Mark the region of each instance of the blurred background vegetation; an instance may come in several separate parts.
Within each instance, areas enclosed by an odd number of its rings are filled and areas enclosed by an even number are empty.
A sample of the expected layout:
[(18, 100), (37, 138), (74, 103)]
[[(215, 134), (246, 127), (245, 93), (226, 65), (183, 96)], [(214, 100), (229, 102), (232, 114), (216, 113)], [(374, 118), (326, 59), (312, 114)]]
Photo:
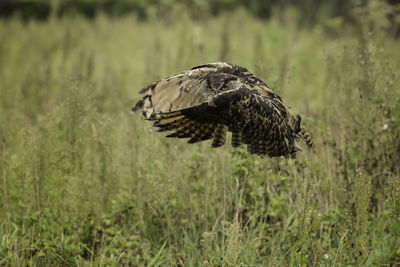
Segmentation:
[[(312, 1), (168, 0), (82, 1), (2, 0), (0, 6), (0, 266), (325, 266), (396, 266), (400, 261), (400, 94), (399, 5), (397, 1)], [(148, 123), (129, 113), (140, 89), (160, 78), (201, 64), (223, 60), (244, 66), (261, 78), (298, 114), (315, 139), (315, 149), (300, 152), (297, 159), (272, 159), (249, 155), (244, 146), (234, 150), (228, 145), (212, 150), (209, 142), (189, 146), (182, 140), (170, 140), (153, 131)]]
[[(317, 19), (340, 16), (347, 18), (355, 7), (366, 7), (373, 3), (380, 2), (375, 0), (334, 0), (330, 1), (310, 0), (254, 0), (250, 1), (242, 0), (116, 0), (19, 0), (4, 0), (0, 2), (1, 10), (1, 15), (7, 17), (17, 13), (24, 18), (34, 18), (45, 19), (52, 15), (61, 16), (72, 13), (79, 13), (92, 18), (99, 12), (105, 13), (110, 16), (119, 16), (133, 13), (142, 19), (147, 19), (151, 13), (156, 12), (159, 17), (164, 17), (169, 16), (170, 10), (178, 8), (182, 8), (188, 11), (192, 17), (197, 18), (209, 17), (220, 13), (233, 11), (239, 8), (244, 8), (251, 14), (262, 19), (267, 19), (271, 17), (272, 9), (277, 8), (281, 10), (285, 9), (289, 7), (296, 8), (301, 14), (301, 19), (302, 23), (315, 23)], [(397, 12), (396, 7), (400, 2), (399, 0), (382, 0), (381, 2), (394, 7), (388, 10), (388, 12)]]
[(141, 20), (146, 20), (150, 17), (156, 17), (159, 19), (168, 19), (175, 14), (172, 10), (179, 10), (189, 13), (190, 17), (196, 19), (203, 19), (226, 12), (231, 12), (238, 9), (244, 9), (254, 16), (264, 20), (269, 19), (272, 15), (272, 10), (281, 15), (285, 9), (290, 8), (296, 9), (300, 15), (297, 22), (303, 25), (313, 25), (329, 18), (340, 18), (345, 20), (349, 23), (354, 22), (354, 12), (363, 12), (377, 8), (386, 15), (391, 33), (398, 37), (400, 37), (399, 0), (334, 0), (330, 1), (310, 0), (254, 0), (250, 1), (244, 0), (116, 0), (2, 0), (0, 3), (0, 17), (19, 16), (25, 20), (34, 18), (35, 19), (45, 20), (53, 16), (61, 17), (73, 14), (80, 14), (88, 18), (93, 18), (99, 13), (104, 13), (111, 17), (116, 17), (134, 14)]
[(258, 17), (265, 19), (269, 18), (271, 14), (271, 6), (278, 6), (284, 8), (288, 6), (293, 6), (307, 13), (307, 19), (315, 17), (317, 12), (325, 11), (325, 15), (334, 16), (346, 14), (354, 5), (366, 5), (367, 1), (352, 1), (336, 0), (326, 3), (316, 0), (299, 0), (301, 1), (289, 0), (280, 1), (274, 0), (256, 0), (252, 1), (238, 0), (144, 0), (121, 0), (117, 1), (109, 0), (67, 0), (63, 1), (57, 0), (53, 1), (47, 0), (7, 0), (2, 2), (3, 6), (8, 7), (8, 10), (3, 11), (3, 14), (11, 14), (14, 12), (20, 12), (23, 17), (33, 17), (45, 19), (53, 12), (59, 15), (63, 15), (69, 12), (78, 12), (92, 18), (99, 10), (113, 16), (118, 16), (134, 12), (141, 18), (147, 18), (150, 9), (154, 9), (160, 14), (164, 16), (171, 10), (179, 6), (187, 8), (194, 16), (203, 16), (214, 15), (226, 11), (231, 11), (240, 7), (245, 8)]

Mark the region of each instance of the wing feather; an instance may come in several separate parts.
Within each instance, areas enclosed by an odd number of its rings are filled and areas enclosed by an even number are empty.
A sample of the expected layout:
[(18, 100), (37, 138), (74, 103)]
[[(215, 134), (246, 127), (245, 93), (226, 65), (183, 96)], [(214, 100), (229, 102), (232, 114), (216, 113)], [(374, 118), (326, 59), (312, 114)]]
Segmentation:
[(161, 121), (157, 121), (152, 125), (155, 127), (157, 127), (160, 132), (165, 131), (170, 131), (179, 128), (189, 121), (188, 119), (183, 116), (181, 116), (173, 120), (168, 120), (168, 122)]
[(204, 95), (198, 94), (197, 90), (205, 80), (205, 77), (210, 73), (234, 73), (238, 67), (228, 63), (219, 62), (217, 63), (212, 63), (192, 68), (191, 70), (179, 73), (160, 80), (146, 87), (139, 91), (139, 95), (143, 97), (141, 98), (132, 109), (132, 113), (138, 110), (142, 110), (142, 114), (145, 119), (147, 119), (153, 114), (163, 112), (169, 112), (178, 110), (202, 103), (207, 100)]
[[(188, 118), (205, 124), (211, 122), (225, 125), (230, 129), (236, 128), (239, 124), (243, 125), (243, 137), (242, 142), (248, 144), (248, 149), (249, 153), (254, 153), (261, 154), (260, 144), (259, 140), (265, 141), (271, 139), (271, 146), (267, 148), (267, 154), (272, 156), (285, 155), (290, 155), (294, 149), (295, 135), (294, 131), (285, 123), (284, 118), (281, 117), (284, 112), (283, 106), (277, 109), (278, 105), (267, 105), (269, 103), (261, 102), (260, 98), (244, 87), (217, 95), (211, 100), (192, 107), (180, 110), (181, 114)], [(259, 112), (253, 112), (256, 106)]]
[(177, 129), (173, 129), (174, 133), (168, 135), (165, 137), (173, 137), (186, 138), (190, 137), (194, 134), (196, 130), (196, 129), (201, 125), (193, 121), (190, 121), (182, 127)]
[[(308, 146), (312, 145), (311, 137), (300, 123), (300, 116), (295, 116), (284, 106), (281, 98), (277, 95), (261, 80), (242, 67), (227, 63), (217, 62), (194, 67), (190, 70), (165, 78), (142, 89), (139, 93), (142, 97), (132, 109), (133, 112), (141, 110), (144, 118), (152, 121), (159, 131), (172, 131), (167, 137), (190, 138), (188, 143), (194, 143), (213, 138), (212, 147), (219, 147), (225, 143), (227, 131), (232, 132), (232, 146), (237, 147), (242, 143), (246, 144), (249, 153), (272, 157), (281, 156), (294, 156), (298, 149), (295, 142), (300, 136), (305, 140)], [(231, 78), (235, 79), (235, 87), (212, 96), (204, 94), (200, 89), (206, 85), (207, 77), (210, 73), (222, 73)]]
[(206, 140), (210, 139), (213, 137), (214, 131), (216, 124), (214, 123), (203, 123), (193, 135), (191, 138), (188, 142), (189, 143), (195, 143)]

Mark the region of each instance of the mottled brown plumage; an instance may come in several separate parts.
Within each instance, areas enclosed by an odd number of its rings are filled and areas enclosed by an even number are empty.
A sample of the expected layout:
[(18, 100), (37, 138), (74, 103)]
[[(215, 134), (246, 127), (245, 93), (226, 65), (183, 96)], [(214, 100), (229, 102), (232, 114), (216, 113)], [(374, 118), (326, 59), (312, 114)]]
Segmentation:
[(281, 98), (277, 95), (261, 80), (242, 67), (227, 63), (219, 62), (194, 67), (190, 70), (165, 78), (142, 89), (139, 93), (142, 97), (132, 109), (133, 112), (141, 110), (144, 119), (154, 121), (154, 125), (160, 131), (173, 131), (166, 137), (190, 138), (188, 142), (193, 143), (213, 138), (212, 147), (219, 147), (225, 144), (227, 131), (232, 132), (232, 146), (237, 147), (242, 143), (247, 144), (247, 149), (250, 154), (266, 155), (270, 157), (289, 156), (294, 157), (299, 149), (295, 143), (301, 136), (310, 148), (312, 144), (311, 137), (300, 123), (300, 115), (293, 115), (283, 104)]

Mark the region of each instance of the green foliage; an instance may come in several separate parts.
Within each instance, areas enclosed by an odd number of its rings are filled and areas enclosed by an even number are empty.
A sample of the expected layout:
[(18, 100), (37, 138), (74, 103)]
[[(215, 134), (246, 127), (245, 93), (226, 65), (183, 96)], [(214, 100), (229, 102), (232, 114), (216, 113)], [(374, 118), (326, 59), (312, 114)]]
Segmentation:
[[(111, 16), (118, 16), (135, 13), (141, 19), (148, 19), (155, 15), (167, 19), (177, 12), (184, 10), (188, 11), (193, 18), (200, 19), (239, 9), (245, 9), (254, 16), (265, 19), (270, 18), (273, 9), (278, 8), (278, 9), (295, 8), (301, 13), (302, 18), (299, 22), (303, 24), (310, 23), (314, 23), (322, 17), (348, 16), (352, 8), (359, 6), (365, 6), (366, 2), (337, 0), (326, 2), (315, 0), (289, 0), (285, 1), (271, 0), (254, 0), (250, 1), (240, 0), (62, 0), (64, 1), (57, 0), (53, 1), (45, 0), (20, 0), (18, 1), (5, 3), (4, 7), (10, 6), (11, 8), (5, 9), (0, 15), (9, 15), (16, 11), (24, 18), (34, 18), (45, 19), (54, 15), (58, 16), (73, 13), (78, 13), (90, 18), (95, 17), (98, 12), (102, 12)], [(369, 0), (374, 3), (380, 1)]]
[[(67, 266), (71, 265), (144, 266), (288, 266), (396, 265), (400, 259), (400, 181), (399, 176), (400, 126), (399, 61), (398, 43), (384, 35), (382, 22), (374, 12), (358, 15), (351, 27), (342, 20), (328, 21), (307, 29), (298, 26), (299, 13), (294, 9), (283, 12), (269, 21), (260, 21), (242, 10), (204, 20), (192, 20), (184, 11), (177, 17), (172, 16), (164, 21), (152, 19), (144, 23), (131, 16), (111, 19), (101, 14), (90, 20), (77, 16), (23, 24), (18, 18), (0, 22), (0, 213), (0, 265), (17, 266)], [(141, 88), (157, 79), (193, 66), (222, 59), (244, 66), (267, 82), (301, 118), (314, 137), (316, 148), (299, 153), (298, 159), (270, 159), (249, 155), (244, 146), (234, 149), (227, 146), (211, 150), (209, 142), (188, 146), (184, 141), (164, 138), (136, 115), (128, 114)]]

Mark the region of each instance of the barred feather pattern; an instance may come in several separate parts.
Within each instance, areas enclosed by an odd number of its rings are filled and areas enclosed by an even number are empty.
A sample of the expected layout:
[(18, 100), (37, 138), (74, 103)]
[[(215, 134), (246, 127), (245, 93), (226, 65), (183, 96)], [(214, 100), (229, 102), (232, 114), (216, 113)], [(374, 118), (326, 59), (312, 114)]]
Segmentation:
[(144, 119), (152, 121), (154, 126), (161, 132), (168, 131), (172, 132), (166, 137), (189, 138), (188, 143), (195, 143), (213, 138), (212, 147), (219, 147), (225, 145), (227, 132), (232, 132), (231, 146), (236, 147), (246, 143), (249, 153), (264, 156), (275, 157), (284, 156), (293, 158), (300, 149), (295, 142), (303, 138), (308, 146), (312, 147), (312, 139), (301, 123), (300, 115), (293, 115), (283, 103), (280, 97), (273, 92), (266, 84), (243, 67), (223, 62), (219, 62), (199, 66), (192, 69), (163, 79), (146, 87), (140, 91), (141, 98), (132, 109), (133, 113), (140, 110)]

